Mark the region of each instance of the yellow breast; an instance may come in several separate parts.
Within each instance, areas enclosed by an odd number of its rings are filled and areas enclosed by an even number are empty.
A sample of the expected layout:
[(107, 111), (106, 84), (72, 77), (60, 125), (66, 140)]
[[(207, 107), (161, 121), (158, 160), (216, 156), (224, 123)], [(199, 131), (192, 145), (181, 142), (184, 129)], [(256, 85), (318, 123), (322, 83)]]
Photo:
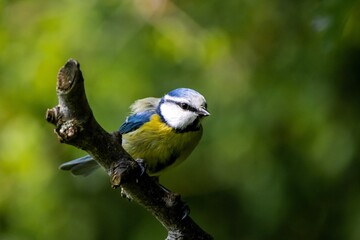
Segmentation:
[(156, 114), (154, 114), (149, 121), (136, 130), (123, 135), (123, 140), (122, 144), (125, 150), (135, 159), (141, 158), (146, 162), (149, 175), (158, 175), (166, 169), (177, 165), (187, 158), (188, 156), (197, 145), (202, 135), (202, 130), (201, 126), (198, 131), (191, 131), (182, 133), (176, 131), (161, 121), (160, 116)]

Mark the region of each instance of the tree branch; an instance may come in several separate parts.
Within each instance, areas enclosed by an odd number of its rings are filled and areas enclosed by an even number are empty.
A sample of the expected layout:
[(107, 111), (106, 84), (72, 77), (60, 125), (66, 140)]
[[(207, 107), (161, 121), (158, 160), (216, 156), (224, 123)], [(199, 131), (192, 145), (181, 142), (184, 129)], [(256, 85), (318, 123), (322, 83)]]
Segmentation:
[(121, 136), (119, 132), (108, 133), (101, 127), (95, 119), (86, 97), (84, 86), (84, 80), (80, 68), (80, 64), (71, 58), (60, 70), (57, 77), (57, 93), (59, 104), (53, 108), (47, 110), (46, 117), (47, 121), (55, 125), (55, 131), (61, 143), (70, 144), (87, 152), (106, 170), (110, 177), (111, 185), (114, 188), (120, 187), (127, 197), (145, 208), (167, 229), (168, 233), (166, 240), (204, 239), (214, 239), (199, 227), (188, 215), (188, 207), (181, 201), (180, 194), (169, 192), (164, 189), (145, 173), (143, 173), (140, 165), (121, 147)]

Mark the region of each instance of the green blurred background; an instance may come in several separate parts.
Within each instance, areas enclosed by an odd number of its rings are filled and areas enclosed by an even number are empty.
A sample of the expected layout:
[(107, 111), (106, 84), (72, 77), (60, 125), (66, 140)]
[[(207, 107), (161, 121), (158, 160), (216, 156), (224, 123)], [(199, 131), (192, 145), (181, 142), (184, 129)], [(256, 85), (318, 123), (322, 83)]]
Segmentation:
[(57, 71), (71, 57), (79, 60), (84, 75), (87, 95), (97, 119), (107, 131), (117, 130), (129, 112), (128, 107), (134, 100), (149, 96), (160, 96), (177, 87), (195, 88), (206, 97), (212, 115), (204, 121), (204, 136), (199, 146), (185, 163), (161, 177), (161, 181), (165, 186), (181, 194), (190, 207), (193, 219), (217, 239), (243, 239), (247, 240), (268, 239), (339, 239), (360, 240), (360, 2), (348, 0), (311, 1), (211, 0), (204, 1), (136, 0), (117, 1), (111, 0), (91, 0), (87, 1), (67, 0), (52, 1), (36, 0), (0, 0), (0, 240), (62, 239), (92, 240), (99, 239), (165, 239), (166, 233), (160, 224), (142, 208), (121, 198), (120, 191), (110, 189), (109, 177), (101, 170), (86, 178), (73, 176), (56, 168), (61, 163), (83, 155), (82, 151), (59, 143), (50, 124), (46, 123), (44, 117), (46, 110), (58, 104), (55, 89)]

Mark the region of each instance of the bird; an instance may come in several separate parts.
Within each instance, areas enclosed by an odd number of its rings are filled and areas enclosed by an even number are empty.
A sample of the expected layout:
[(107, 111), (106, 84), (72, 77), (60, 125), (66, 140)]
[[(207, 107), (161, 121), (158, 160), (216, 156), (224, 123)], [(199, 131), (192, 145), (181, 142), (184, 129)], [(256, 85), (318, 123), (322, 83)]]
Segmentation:
[[(164, 172), (180, 164), (188, 157), (198, 144), (203, 134), (202, 120), (210, 114), (207, 109), (207, 102), (203, 95), (193, 89), (187, 88), (178, 88), (169, 92), (160, 98), (150, 97), (137, 100), (130, 106), (130, 114), (118, 130), (122, 137), (122, 147), (131, 155), (133, 159), (140, 159), (143, 164), (148, 175), (157, 178)], [(100, 166), (89, 154), (85, 156), (62, 164), (58, 167), (62, 170), (71, 171), (72, 174), (86, 176), (91, 173)]]

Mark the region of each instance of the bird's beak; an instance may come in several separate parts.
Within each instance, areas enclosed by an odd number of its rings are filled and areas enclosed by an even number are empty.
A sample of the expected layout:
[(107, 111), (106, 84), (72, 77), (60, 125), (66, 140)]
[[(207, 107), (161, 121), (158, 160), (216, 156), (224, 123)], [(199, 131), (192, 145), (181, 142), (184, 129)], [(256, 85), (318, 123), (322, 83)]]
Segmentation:
[(210, 114), (205, 108), (201, 108), (198, 110), (198, 114), (201, 116), (205, 117), (210, 115)]

